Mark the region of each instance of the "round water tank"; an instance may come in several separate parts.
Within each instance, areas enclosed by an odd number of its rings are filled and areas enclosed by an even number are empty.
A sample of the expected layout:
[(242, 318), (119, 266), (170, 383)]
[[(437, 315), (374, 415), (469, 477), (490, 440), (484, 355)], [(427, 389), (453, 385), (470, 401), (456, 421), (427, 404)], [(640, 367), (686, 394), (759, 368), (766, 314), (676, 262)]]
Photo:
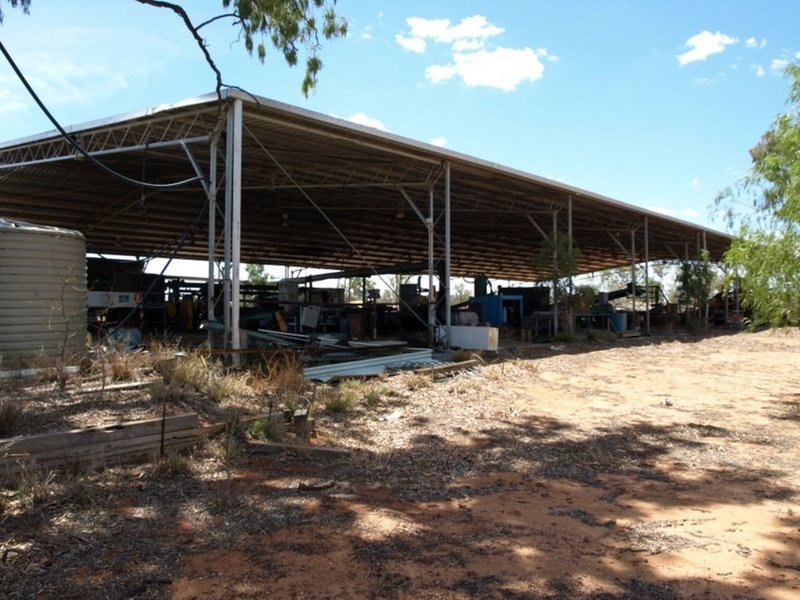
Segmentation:
[(20, 360), (40, 354), (64, 356), (71, 365), (85, 352), (87, 334), (85, 238), (80, 232), (53, 227), (37, 225), (0, 218), (0, 352), (1, 368), (12, 368)]

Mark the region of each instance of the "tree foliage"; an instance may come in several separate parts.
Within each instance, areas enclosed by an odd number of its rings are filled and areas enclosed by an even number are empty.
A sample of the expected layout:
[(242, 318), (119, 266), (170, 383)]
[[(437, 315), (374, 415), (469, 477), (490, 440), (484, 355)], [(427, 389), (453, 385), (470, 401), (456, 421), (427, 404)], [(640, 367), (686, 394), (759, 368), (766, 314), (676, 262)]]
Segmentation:
[(765, 323), (777, 326), (800, 324), (800, 64), (787, 66), (786, 75), (791, 78), (787, 111), (778, 117), (756, 146), (751, 151), (752, 165), (749, 173), (734, 186), (722, 192), (715, 201), (731, 226), (738, 226), (738, 233), (725, 257), (733, 276), (741, 276), (744, 290), (743, 301), (752, 311), (754, 325)]
[(223, 5), (226, 10), (233, 6), (233, 17), (243, 36), (245, 47), (251, 56), (255, 53), (260, 62), (264, 63), (267, 52), (265, 44), (266, 40), (283, 55), (287, 63), (291, 66), (297, 65), (301, 48), (305, 50), (306, 56), (305, 64), (306, 71), (301, 88), (305, 96), (316, 86), (318, 74), (323, 65), (317, 53), (321, 47), (320, 38), (331, 39), (345, 36), (347, 32), (347, 22), (336, 15), (334, 7), (337, 0), (223, 0)]
[(247, 275), (247, 281), (252, 284), (263, 285), (269, 282), (272, 278), (271, 274), (266, 269), (265, 265), (255, 264), (246, 264), (245, 268)]
[(679, 301), (687, 307), (687, 313), (699, 320), (707, 304), (710, 296), (715, 277), (714, 272), (709, 261), (709, 252), (701, 251), (696, 260), (686, 260), (681, 263), (677, 280)]
[[(7, 0), (12, 8), (20, 7), (25, 14), (28, 14), (30, 6), (31, 0)], [(2, 9), (2, 5), (0, 2), (0, 24), (4, 23), (3, 22), (4, 14)]]

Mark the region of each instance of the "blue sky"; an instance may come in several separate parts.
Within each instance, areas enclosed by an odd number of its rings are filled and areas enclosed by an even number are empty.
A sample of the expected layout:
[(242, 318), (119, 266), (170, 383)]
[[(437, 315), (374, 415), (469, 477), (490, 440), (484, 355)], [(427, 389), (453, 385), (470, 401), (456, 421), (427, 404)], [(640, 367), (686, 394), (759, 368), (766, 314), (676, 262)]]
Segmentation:
[[(248, 57), (230, 25), (222, 20), (203, 30), (226, 81), (265, 96), (352, 120), (548, 177), (701, 224), (722, 227), (708, 218), (714, 194), (740, 177), (749, 167), (748, 151), (785, 106), (788, 82), (780, 73), (787, 61), (800, 59), (800, 4), (797, 0), (747, 1), (743, 0), (693, 1), (671, 0), (469, 1), (339, 0), (337, 11), (351, 22), (348, 39), (325, 43), (319, 88), (306, 100), (300, 92), (301, 69), (288, 69), (277, 55), (268, 53), (266, 66)], [(125, 0), (66, 2), (34, 0), (28, 16), (4, 3), (5, 22), (0, 28), (0, 37), (62, 124), (72, 124), (206, 93), (214, 88), (213, 76), (183, 25), (173, 13)], [(0, 63), (0, 141), (51, 129), (4, 63)], [(221, 11), (221, 0), (185, 2), (195, 23)]]

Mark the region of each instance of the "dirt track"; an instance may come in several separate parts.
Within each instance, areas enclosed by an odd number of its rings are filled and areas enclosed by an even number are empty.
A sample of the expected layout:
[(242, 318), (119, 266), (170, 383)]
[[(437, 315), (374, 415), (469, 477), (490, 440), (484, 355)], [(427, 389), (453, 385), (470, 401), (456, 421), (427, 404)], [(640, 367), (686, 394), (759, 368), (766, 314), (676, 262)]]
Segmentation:
[[(800, 333), (732, 334), (698, 341), (570, 346), (563, 355), (545, 348), (441, 382), (421, 388), (399, 379), (377, 408), (363, 407), (346, 417), (320, 419), (320, 442), (353, 448), (352, 459), (330, 464), (297, 457), (240, 459), (229, 483), (211, 455), (199, 455), (189, 473), (178, 477), (157, 476), (145, 467), (113, 470), (85, 484), (93, 487), (87, 505), (59, 505), (37, 517), (10, 517), (1, 527), (20, 549), (0, 570), (13, 589), (46, 597), (303, 598), (800, 598), (800, 477), (797, 473), (800, 436)], [(298, 483), (334, 479), (338, 485), (322, 492), (298, 492)]]

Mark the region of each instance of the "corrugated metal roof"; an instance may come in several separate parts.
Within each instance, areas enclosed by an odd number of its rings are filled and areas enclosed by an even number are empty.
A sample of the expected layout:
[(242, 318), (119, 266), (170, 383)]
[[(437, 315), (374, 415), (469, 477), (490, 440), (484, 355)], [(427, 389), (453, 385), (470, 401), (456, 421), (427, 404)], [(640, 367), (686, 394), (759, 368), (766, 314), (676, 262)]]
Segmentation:
[[(548, 277), (548, 269), (533, 266), (542, 246), (542, 237), (529, 220), (534, 219), (549, 235), (553, 211), (559, 211), (559, 229), (565, 230), (567, 197), (572, 197), (573, 237), (582, 254), (578, 269), (583, 272), (630, 264), (628, 249), (632, 230), (639, 253), (643, 247), (643, 218), (648, 217), (651, 260), (682, 258), (687, 244), (693, 256), (704, 234), (712, 259), (719, 259), (731, 241), (727, 235), (521, 171), (264, 98), (227, 89), (223, 102), (240, 97), (244, 105), (242, 196), (242, 261), (338, 269), (365, 267), (364, 258), (376, 267), (427, 261), (427, 231), (397, 190), (401, 185), (423, 213), (427, 213), (428, 185), (436, 194), (436, 219), (442, 227), (443, 162), (452, 164), (452, 275), (483, 274), (499, 278), (534, 280)], [(50, 132), (0, 145), (0, 215), (77, 229), (86, 235), (89, 252), (147, 255), (188, 227), (206, 200), (199, 185), (174, 191), (144, 192), (108, 176), (86, 161), (77, 160), (56, 134)], [(119, 147), (139, 148), (128, 152), (104, 154), (102, 161), (129, 176), (161, 183), (195, 175), (181, 146), (154, 146), (181, 138), (201, 139), (218, 130), (224, 143), (223, 113), (214, 94), (68, 128), (92, 151), (110, 152)], [(360, 252), (355, 254), (263, 150), (267, 148)], [(204, 220), (178, 254), (185, 258), (205, 258), (207, 245)], [(202, 169), (208, 171), (209, 145), (197, 141), (189, 146)], [(49, 157), (53, 162), (12, 166)], [(443, 253), (441, 241), (437, 240), (437, 257)]]

